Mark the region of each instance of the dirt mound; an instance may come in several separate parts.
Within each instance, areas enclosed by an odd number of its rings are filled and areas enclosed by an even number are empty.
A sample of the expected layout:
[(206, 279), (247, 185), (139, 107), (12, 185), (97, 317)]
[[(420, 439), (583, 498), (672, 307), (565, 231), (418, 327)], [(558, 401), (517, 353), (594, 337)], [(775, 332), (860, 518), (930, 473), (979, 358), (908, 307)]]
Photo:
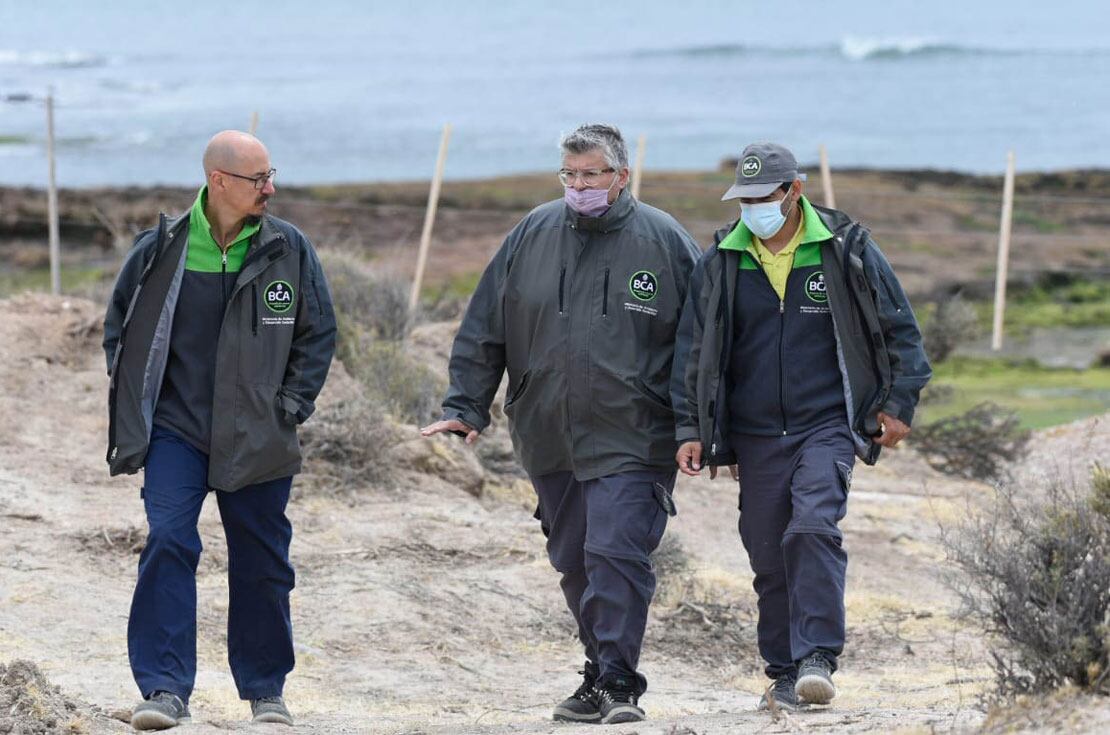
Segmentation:
[(102, 332), (103, 308), (86, 299), (69, 299), (31, 293), (26, 293), (4, 301), (5, 327), (0, 327), (0, 358), (9, 363), (31, 365), (40, 362), (75, 367), (87, 357), (92, 347), (100, 343)]
[(60, 689), (49, 682), (34, 663), (26, 660), (17, 660), (7, 665), (0, 664), (0, 735), (52, 735), (56, 733), (86, 733), (93, 720), (100, 720), (99, 725), (107, 725), (111, 722), (106, 716), (87, 705), (62, 693)]

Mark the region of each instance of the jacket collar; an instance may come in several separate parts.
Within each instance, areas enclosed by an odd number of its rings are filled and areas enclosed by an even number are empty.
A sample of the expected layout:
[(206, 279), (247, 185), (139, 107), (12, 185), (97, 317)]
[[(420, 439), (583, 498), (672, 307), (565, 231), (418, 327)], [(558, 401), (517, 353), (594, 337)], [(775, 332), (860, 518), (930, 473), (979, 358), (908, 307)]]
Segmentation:
[(620, 193), (618, 197), (605, 213), (598, 217), (590, 217), (582, 216), (567, 205), (564, 206), (566, 222), (574, 229), (581, 231), (606, 233), (623, 227), (631, 217), (637, 205), (636, 201), (625, 187)]

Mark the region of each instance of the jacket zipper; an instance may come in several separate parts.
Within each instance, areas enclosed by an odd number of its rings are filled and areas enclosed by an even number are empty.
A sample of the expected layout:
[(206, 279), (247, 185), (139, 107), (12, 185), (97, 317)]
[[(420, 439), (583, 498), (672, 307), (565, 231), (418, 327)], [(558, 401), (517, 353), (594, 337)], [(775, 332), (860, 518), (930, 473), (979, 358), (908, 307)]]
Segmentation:
[(610, 269), (607, 267), (604, 272), (603, 299), (602, 317), (607, 316), (607, 306), (609, 286)]
[(561, 269), (559, 283), (559, 312), (560, 314), (564, 313), (564, 293), (566, 269), (566, 265), (564, 263)]
[(226, 279), (228, 260), (228, 256), (227, 249), (222, 249), (221, 282), (221, 289), (223, 304), (223, 310), (226, 311), (227, 305)]
[(784, 299), (780, 299), (779, 306), (779, 388), (780, 411), (782, 422), (782, 434), (784, 437), (787, 433), (784, 392), (784, 377), (785, 373), (784, 354), (784, 342), (783, 338), (784, 330), (784, 322), (785, 304)]

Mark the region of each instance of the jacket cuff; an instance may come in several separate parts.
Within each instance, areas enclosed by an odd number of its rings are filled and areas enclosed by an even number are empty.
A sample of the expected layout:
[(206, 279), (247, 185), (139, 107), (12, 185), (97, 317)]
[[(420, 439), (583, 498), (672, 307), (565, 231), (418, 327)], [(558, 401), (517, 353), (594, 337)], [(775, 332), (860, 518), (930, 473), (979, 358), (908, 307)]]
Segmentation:
[(479, 414), (473, 410), (449, 409), (444, 408), (441, 420), (450, 420), (454, 419), (460, 421), (472, 429), (481, 432), (488, 426), (488, 422), (485, 422)]
[(675, 436), (676, 440), (679, 444), (691, 441), (700, 441), (700, 436), (699, 431), (696, 427), (688, 426), (676, 426)]
[(891, 399), (886, 402), (880, 410), (884, 413), (888, 415), (896, 418), (907, 426), (911, 426), (914, 415), (914, 408), (907, 404), (903, 404)]

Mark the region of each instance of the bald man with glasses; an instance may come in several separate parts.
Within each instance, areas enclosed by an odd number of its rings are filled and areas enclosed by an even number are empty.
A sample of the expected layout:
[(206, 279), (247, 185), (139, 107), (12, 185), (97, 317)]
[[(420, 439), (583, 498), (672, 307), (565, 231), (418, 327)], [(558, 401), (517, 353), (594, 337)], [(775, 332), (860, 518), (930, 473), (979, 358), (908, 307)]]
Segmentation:
[(206, 181), (189, 211), (139, 235), (120, 272), (106, 315), (104, 344), (109, 374), (109, 466), (112, 474), (144, 472), (142, 496), (150, 532), (140, 559), (128, 627), (130, 666), (143, 698), (130, 722), (138, 730), (165, 729), (190, 720), (188, 704), (196, 674), (196, 569), (202, 549), (196, 524), (205, 498), (214, 491), (227, 539), (229, 584), (228, 647), (230, 664), (240, 698), (250, 701), (253, 722), (294, 723), (282, 697), (285, 678), (295, 665), (288, 597), (295, 583), (288, 552), (293, 531), (285, 513), (293, 478), (302, 465), (296, 427), (310, 416), (334, 354), (336, 326), (327, 283), (311, 243), (295, 226), (266, 214), (276, 174), (264, 144), (249, 134), (225, 130), (211, 139), (202, 158)]

